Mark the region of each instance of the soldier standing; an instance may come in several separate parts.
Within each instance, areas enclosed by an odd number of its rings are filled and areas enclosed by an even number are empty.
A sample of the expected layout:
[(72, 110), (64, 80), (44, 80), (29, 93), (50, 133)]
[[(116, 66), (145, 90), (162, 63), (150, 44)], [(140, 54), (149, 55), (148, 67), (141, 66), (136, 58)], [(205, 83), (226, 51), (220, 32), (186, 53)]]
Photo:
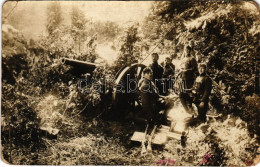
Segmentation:
[(157, 53), (153, 53), (152, 56), (153, 63), (150, 66), (151, 70), (152, 68), (153, 76), (153, 80), (156, 86), (159, 90), (159, 92), (162, 92), (162, 88), (161, 81), (163, 73), (163, 69), (162, 66), (158, 64), (159, 55)]
[[(159, 124), (165, 124), (166, 122), (166, 112), (160, 112), (161, 109), (163, 109), (162, 99), (166, 99), (166, 97), (162, 96), (159, 95), (156, 87), (152, 80), (153, 76), (153, 73), (151, 68), (147, 67), (143, 70), (142, 76), (143, 74), (143, 78), (138, 83), (141, 95), (142, 111), (141, 113), (144, 118), (148, 124), (147, 124), (145, 132), (145, 136), (142, 142), (142, 149), (141, 154), (143, 155), (146, 151), (148, 152), (152, 152), (152, 139)], [(148, 134), (149, 127), (153, 127), (154, 128), (149, 130), (151, 130), (150, 136), (152, 137), (148, 140), (147, 149), (145, 145), (146, 141), (146, 134)]]
[(163, 74), (163, 78), (170, 78), (174, 76), (175, 72), (175, 66), (172, 64), (171, 59), (170, 57), (166, 57), (165, 59), (164, 70)]
[(153, 77), (153, 73), (151, 68), (148, 67), (143, 70), (143, 77), (139, 82), (138, 84), (141, 95), (142, 110), (142, 114), (144, 118), (149, 122), (147, 123), (158, 123), (159, 119), (160, 119), (159, 112), (162, 107), (161, 105), (160, 107), (160, 98), (164, 98), (164, 96), (161, 96), (159, 95), (156, 87), (152, 80)]
[(188, 89), (192, 88), (193, 85), (197, 74), (198, 74), (198, 67), (196, 59), (191, 54), (191, 48), (188, 44), (188, 46), (186, 46), (186, 56), (185, 67), (184, 67), (182, 79), (184, 80), (186, 85), (186, 89)]
[(189, 112), (191, 110), (192, 102), (192, 98), (189, 96), (187, 91), (191, 90), (191, 89), (193, 86), (196, 76), (198, 72), (197, 62), (195, 58), (191, 56), (191, 48), (188, 44), (185, 48), (185, 52), (186, 60), (184, 65), (185, 65), (182, 75), (182, 79), (184, 83), (184, 91), (180, 93), (180, 98), (181, 102), (183, 105), (185, 109), (185, 110)]
[(175, 67), (171, 61), (171, 58), (170, 57), (166, 57), (165, 60), (165, 62), (163, 66), (164, 71), (163, 73), (163, 77), (165, 85), (164, 84), (165, 88), (164, 86), (165, 89), (163, 89), (163, 95), (168, 95), (168, 90), (171, 89), (172, 89), (172, 78), (174, 78), (175, 71)]
[(194, 99), (195, 100), (193, 100), (196, 105), (198, 109), (198, 119), (204, 122), (205, 120), (206, 122), (206, 115), (208, 108), (209, 97), (211, 92), (212, 86), (212, 81), (206, 74), (206, 64), (200, 64), (199, 67), (199, 75), (196, 79), (193, 87)]

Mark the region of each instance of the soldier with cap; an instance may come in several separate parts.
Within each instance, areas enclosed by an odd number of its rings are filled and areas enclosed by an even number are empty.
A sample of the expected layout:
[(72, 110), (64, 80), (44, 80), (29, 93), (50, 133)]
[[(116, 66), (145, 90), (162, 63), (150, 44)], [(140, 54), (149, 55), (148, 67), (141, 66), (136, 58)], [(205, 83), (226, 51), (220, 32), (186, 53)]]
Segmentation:
[(198, 67), (196, 59), (191, 54), (191, 48), (188, 44), (185, 48), (186, 52), (185, 57), (186, 55), (186, 60), (184, 66), (185, 66), (184, 68), (182, 77), (185, 82), (187, 90), (188, 89), (189, 89), (193, 86), (196, 76), (198, 73)]
[(165, 61), (163, 65), (164, 72), (163, 73), (163, 79), (165, 86), (164, 84), (163, 93), (162, 91), (163, 95), (168, 95), (169, 91), (167, 90), (172, 89), (172, 78), (174, 78), (175, 71), (175, 67), (171, 61), (173, 60), (169, 57), (167, 57), (166, 56)]
[(182, 78), (184, 86), (184, 91), (180, 93), (180, 98), (181, 102), (183, 105), (185, 109), (185, 110), (189, 112), (191, 110), (192, 100), (188, 94), (187, 90), (188, 91), (192, 89), (190, 88), (192, 88), (198, 72), (197, 62), (195, 58), (191, 55), (191, 47), (188, 45), (185, 46), (185, 51), (184, 53), (186, 57), (186, 60), (184, 64), (184, 70), (183, 68)]
[[(162, 112), (160, 111), (164, 108), (163, 99), (166, 100), (168, 99), (164, 96), (159, 95), (156, 87), (152, 80), (153, 76), (153, 72), (151, 68), (150, 67), (146, 67), (143, 71), (142, 76), (143, 74), (143, 77), (139, 82), (138, 84), (141, 96), (142, 110), (140, 113), (143, 117), (145, 120), (147, 124), (145, 132), (145, 136), (143, 140), (142, 141), (142, 149), (141, 153), (142, 155), (147, 152), (152, 152), (152, 139), (158, 126), (161, 124), (165, 124), (167, 123), (166, 116), (166, 112)], [(150, 134), (151, 138), (146, 138), (147, 133), (148, 134)], [(145, 144), (147, 140), (148, 143), (147, 146), (147, 149)], [(148, 131), (151, 131), (151, 133), (148, 133)], [(140, 116), (138, 119), (140, 120)], [(151, 128), (152, 126), (152, 129), (148, 129)]]
[(153, 53), (152, 56), (152, 61), (153, 61), (151, 65), (149, 66), (152, 70), (153, 74), (153, 80), (156, 85), (156, 86), (159, 90), (159, 92), (162, 92), (162, 88), (161, 81), (163, 73), (163, 67), (161, 65), (160, 66), (158, 62), (159, 56), (157, 53)]
[(165, 60), (164, 67), (163, 78), (169, 78), (174, 77), (175, 70), (175, 66), (172, 64), (171, 59), (170, 57), (166, 57)]
[(147, 67), (143, 70), (143, 78), (139, 81), (138, 85), (140, 92), (141, 96), (142, 110), (142, 117), (144, 117), (148, 123), (158, 123), (158, 122), (160, 118), (159, 114), (160, 110), (162, 107), (160, 99), (163, 98), (164, 98), (164, 96), (160, 96), (156, 87), (152, 80), (153, 76), (153, 72), (151, 68)]
[(206, 64), (202, 63), (200, 64), (199, 65), (199, 75), (196, 79), (194, 84), (192, 92), (194, 95), (193, 101), (197, 107), (198, 111), (198, 119), (204, 122), (205, 120), (206, 122), (206, 115), (208, 108), (209, 97), (211, 92), (212, 86), (212, 81), (206, 73), (206, 68), (207, 70)]

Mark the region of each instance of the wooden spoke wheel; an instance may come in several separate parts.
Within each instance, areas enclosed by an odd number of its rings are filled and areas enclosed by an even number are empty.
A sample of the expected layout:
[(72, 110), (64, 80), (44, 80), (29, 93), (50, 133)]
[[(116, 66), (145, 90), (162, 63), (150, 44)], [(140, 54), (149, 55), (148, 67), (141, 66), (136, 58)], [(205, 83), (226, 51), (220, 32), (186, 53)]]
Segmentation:
[(146, 66), (142, 64), (136, 64), (138, 63), (125, 67), (123, 67), (116, 76), (115, 86), (112, 93), (112, 100), (113, 110), (118, 113), (118, 114), (123, 115), (131, 111), (134, 112), (141, 108), (140, 98), (138, 88), (138, 83), (141, 78), (141, 75), (143, 70)]

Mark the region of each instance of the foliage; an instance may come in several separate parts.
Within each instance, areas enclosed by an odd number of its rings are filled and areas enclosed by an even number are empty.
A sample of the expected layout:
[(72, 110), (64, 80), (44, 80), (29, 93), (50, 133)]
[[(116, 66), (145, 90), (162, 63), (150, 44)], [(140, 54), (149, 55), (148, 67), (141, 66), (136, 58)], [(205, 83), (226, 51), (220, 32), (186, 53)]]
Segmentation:
[(120, 54), (117, 59), (114, 65), (115, 71), (119, 71), (122, 67), (130, 65), (137, 61), (141, 58), (140, 55), (140, 48), (137, 44), (138, 41), (140, 40), (138, 36), (138, 30), (136, 26), (134, 25), (133, 25), (129, 27), (125, 33), (121, 38), (121, 42), (122, 42), (120, 50)]
[(50, 4), (47, 9), (47, 23), (46, 27), (49, 34), (50, 35), (52, 35), (56, 30), (57, 32), (58, 27), (60, 26), (63, 20), (61, 8), (61, 6), (59, 2), (54, 2), (50, 3)]
[[(1, 113), (2, 117), (1, 126), (1, 132), (3, 151), (3, 156), (5, 160), (12, 164), (29, 164), (34, 163), (34, 157), (32, 156), (26, 159), (25, 156), (32, 152), (36, 152), (37, 148), (42, 145), (41, 141), (41, 135), (39, 128), (40, 124), (40, 120), (37, 116), (34, 107), (35, 103), (35, 98), (28, 96), (25, 90), (29, 87), (26, 83), (20, 76), (19, 79), (14, 85), (7, 83), (4, 79), (2, 87), (2, 102)], [(28, 91), (36, 91), (34, 92), (36, 95), (37, 88), (33, 90), (30, 87)], [(14, 154), (20, 154), (23, 153), (22, 157)]]
[(214, 166), (226, 166), (227, 160), (227, 158), (225, 154), (225, 148), (220, 146), (219, 142), (217, 141), (221, 141), (215, 136), (214, 132), (215, 133), (214, 131), (211, 131), (208, 136), (207, 136), (205, 140), (209, 145), (210, 148), (213, 155), (211, 155), (207, 153), (203, 156), (203, 160), (201, 165), (204, 165), (209, 166), (207, 165)]
[(98, 36), (98, 43), (100, 44), (112, 41), (116, 41), (120, 35), (121, 35), (123, 31), (121, 27), (116, 23), (109, 21), (105, 22), (97, 22), (93, 23), (94, 28), (95, 26), (95, 31), (91, 32), (93, 33), (95, 32)]
[[(75, 41), (71, 38), (73, 30), (69, 27), (60, 25), (62, 21), (60, 4), (55, 2), (50, 5), (48, 9), (48, 18), (46, 27), (49, 33), (47, 37), (43, 37), (38, 41), (31, 40), (27, 42), (20, 32), (6, 23), (3, 27), (3, 69), (2, 114), (2, 143), (4, 148), (3, 153), (5, 159), (13, 164), (34, 163), (33, 156), (30, 156), (31, 152), (36, 152), (41, 143), (42, 135), (40, 128), (42, 118), (38, 117), (36, 105), (40, 101), (39, 97), (43, 96), (47, 93), (51, 92), (60, 98), (70, 98), (75, 92), (78, 79), (73, 76), (72, 72), (72, 68), (62, 65), (59, 58), (62, 56), (72, 58), (77, 58), (87, 60), (94, 62), (96, 57), (94, 46), (88, 47), (92, 50), (86, 55), (78, 54), (73, 47)], [(83, 97), (76, 93), (76, 98), (71, 102), (75, 103), (76, 110), (82, 110), (87, 103)], [(99, 95), (94, 92), (88, 94), (89, 100), (93, 93)], [(19, 159), (22, 151), (25, 155)], [(17, 160), (12, 153), (17, 153)], [(33, 159), (24, 160), (28, 156)], [(92, 100), (95, 106), (97, 101)], [(74, 87), (72, 90), (69, 86)], [(73, 112), (77, 113), (78, 111)]]
[(3, 134), (3, 144), (6, 144), (9, 140), (13, 142), (9, 143), (9, 144), (20, 145), (30, 147), (35, 147), (35, 145), (39, 144), (40, 141), (39, 136), (39, 117), (38, 119), (30, 103), (30, 99), (22, 94), (18, 93), (15, 93), (17, 88), (15, 88), (11, 85), (7, 84), (3, 86), (3, 94), (5, 95), (11, 91), (13, 92), (12, 94), (8, 94), (10, 96), (3, 98), (2, 115), (4, 118), (3, 126), (2, 130)]
[(259, 114), (260, 110), (260, 97), (258, 95), (254, 94), (251, 96), (247, 96), (245, 99), (246, 104), (243, 108), (242, 112), (241, 117), (248, 122), (248, 129), (249, 129), (251, 133), (251, 137), (255, 136), (252, 134), (256, 134), (258, 137), (258, 141), (260, 140), (259, 137), (260, 136), (259, 127), (256, 126), (260, 124), (260, 118)]
[[(11, 157), (15, 154), (16, 148), (28, 154), (35, 151), (41, 144), (40, 132), (39, 128), (40, 124), (40, 121), (35, 112), (34, 107), (34, 98), (31, 97), (32, 94), (37, 95), (39, 92), (38, 87), (35, 88), (31, 87), (32, 83), (26, 79), (24, 79), (28, 77), (31, 67), (31, 59), (27, 55), (29, 52), (29, 47), (26, 40), (22, 36), (19, 31), (15, 31), (10, 25), (4, 25), (7, 29), (7, 31), (3, 31), (3, 35), (2, 37), (4, 42), (3, 49), (3, 55), (2, 59), (3, 63), (2, 92), (2, 112), (1, 131), (3, 150), (3, 155), (6, 160), (10, 163), (15, 164), (21, 164), (14, 158)], [(29, 161), (33, 163), (33, 159), (27, 159)], [(20, 159), (21, 162), (25, 160)], [(12, 30), (10, 33), (10, 29)]]
[(74, 41), (78, 46), (78, 53), (81, 53), (81, 47), (84, 46), (84, 43), (87, 39), (88, 35), (86, 30), (86, 26), (87, 20), (84, 15), (82, 11), (76, 7), (74, 6), (72, 7), (71, 18), (72, 23), (71, 34), (72, 38), (73, 36)]

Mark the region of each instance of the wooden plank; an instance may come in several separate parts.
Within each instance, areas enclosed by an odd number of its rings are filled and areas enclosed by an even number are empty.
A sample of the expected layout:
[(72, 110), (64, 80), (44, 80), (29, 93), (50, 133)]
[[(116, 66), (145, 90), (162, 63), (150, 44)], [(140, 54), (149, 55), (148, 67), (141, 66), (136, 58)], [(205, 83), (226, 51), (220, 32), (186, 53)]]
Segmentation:
[(161, 125), (159, 129), (158, 127), (158, 131), (161, 132), (169, 132), (170, 128), (169, 126)]
[(143, 138), (144, 140), (145, 134), (146, 133), (140, 132), (136, 132), (138, 131), (134, 132), (133, 136), (131, 138), (132, 141), (135, 141), (142, 142)]
[(166, 144), (167, 140), (168, 142), (168, 138), (166, 134), (167, 133), (161, 132), (156, 133), (154, 134), (154, 138), (152, 140), (153, 145), (154, 144), (161, 145)]
[[(181, 134), (179, 134), (175, 132), (164, 131), (166, 129), (161, 129), (159, 130), (163, 130), (162, 131), (156, 132), (152, 141), (153, 144), (161, 145), (166, 144), (169, 139), (175, 139), (180, 140), (181, 138)], [(142, 142), (142, 141), (144, 138), (145, 133), (141, 132), (134, 132), (133, 136), (131, 137), (131, 141), (133, 141)], [(147, 135), (148, 141), (151, 136), (149, 135)]]
[(160, 127), (161, 128), (157, 130), (160, 132), (165, 133), (168, 138), (172, 138), (180, 140), (181, 136), (181, 132), (176, 131), (170, 132), (170, 127), (168, 126), (163, 125)]
[(181, 138), (181, 134), (172, 132), (168, 132), (167, 134), (168, 138), (180, 140)]
[[(166, 143), (168, 140), (167, 134), (162, 132), (157, 133), (159, 132), (155, 133), (154, 136), (154, 137), (152, 141), (152, 144), (162, 145)], [(134, 132), (133, 136), (131, 137), (131, 141), (133, 141), (142, 142), (142, 141), (144, 138), (145, 133), (141, 132)], [(147, 134), (148, 141), (151, 136), (149, 135), (148, 135)]]

